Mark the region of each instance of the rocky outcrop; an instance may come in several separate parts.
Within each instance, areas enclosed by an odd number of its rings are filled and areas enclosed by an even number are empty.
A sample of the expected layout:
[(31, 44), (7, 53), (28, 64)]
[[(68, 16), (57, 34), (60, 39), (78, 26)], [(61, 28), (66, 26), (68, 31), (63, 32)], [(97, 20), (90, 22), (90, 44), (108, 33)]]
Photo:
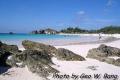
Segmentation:
[(88, 55), (87, 53), (87, 58), (91, 58), (104, 62), (115, 65), (120, 66), (119, 63), (120, 65), (119, 61), (119, 60), (120, 59), (116, 60), (112, 58), (108, 58), (112, 56), (114, 57), (115, 56), (120, 57), (120, 49), (118, 48), (113, 47), (104, 45), (103, 43), (102, 45), (101, 45), (97, 48), (96, 48), (89, 50)]
[[(44, 51), (32, 50), (24, 50), (21, 55), (21, 57), (19, 57), (20, 60), (26, 62), (32, 62), (30, 60), (34, 59), (32, 60), (36, 61), (41, 62), (45, 64), (53, 64), (51, 58), (48, 54), (48, 53)], [(36, 63), (36, 62), (35, 61), (35, 63)]]
[(106, 56), (116, 56), (120, 57), (120, 49), (118, 48), (113, 47), (104, 45), (103, 43), (101, 46), (100, 44), (100, 47), (98, 49), (100, 52), (106, 54)]
[(17, 45), (8, 45), (4, 43), (0, 42), (0, 50), (2, 51), (9, 52), (15, 54), (15, 52), (19, 52)]
[(84, 61), (86, 59), (81, 56), (76, 54), (69, 50), (62, 48), (58, 48), (58, 52), (59, 54), (58, 55), (60, 59), (61, 60), (74, 61), (78, 61), (76, 60), (80, 61)]
[(43, 51), (33, 50), (28, 49), (30, 50), (25, 50), (19, 54), (12, 55), (8, 57), (7, 64), (11, 65), (12, 66), (19, 67), (23, 67), (27, 66), (30, 71), (39, 75), (44, 78), (46, 78), (49, 74), (58, 73), (59, 71), (51, 67), (52, 64), (53, 66), (53, 63), (51, 59), (51, 55), (50, 57), (47, 52)]
[(35, 30), (30, 33), (32, 34), (55, 34), (60, 33), (58, 31), (48, 28), (47, 29)]
[(19, 59), (25, 63), (25, 66), (26, 64), (28, 68), (31, 72), (36, 73), (41, 76), (44, 77), (46, 77), (50, 74), (60, 72), (50, 66), (52, 63), (53, 65), (51, 58), (47, 53), (48, 52), (43, 51), (31, 50), (26, 50), (22, 52), (22, 54), (23, 58)]
[(35, 42), (27, 40), (23, 40), (25, 41), (22, 41), (22, 45), (23, 45), (25, 49), (29, 50), (33, 50), (44, 51), (48, 52), (48, 55), (52, 56), (57, 54), (57, 49), (54, 47), (50, 45), (46, 45), (42, 43)]
[(120, 66), (120, 58), (119, 58), (117, 59), (116, 60), (114, 64), (117, 66)]
[(9, 56), (13, 54), (17, 54), (15, 53), (19, 52), (18, 47), (15, 45), (8, 45), (4, 43), (3, 44), (0, 40), (0, 66), (8, 66), (6, 63), (6, 61), (8, 57)]
[(60, 48), (61, 49), (56, 49), (56, 48), (50, 45), (46, 45), (44, 44), (31, 41), (27, 40), (24, 40), (22, 43), (22, 44), (24, 47), (26, 49), (31, 50), (29, 49), (41, 51), (46, 51), (51, 57), (55, 57), (60, 60), (74, 61), (76, 60), (77, 61), (82, 61), (86, 59), (82, 57), (81, 56), (74, 53), (73, 52), (66, 49)]
[(12, 67), (25, 67), (25, 62), (24, 64), (23, 59), (26, 57), (22, 54), (21, 53), (17, 54), (11, 55), (7, 58), (6, 63)]

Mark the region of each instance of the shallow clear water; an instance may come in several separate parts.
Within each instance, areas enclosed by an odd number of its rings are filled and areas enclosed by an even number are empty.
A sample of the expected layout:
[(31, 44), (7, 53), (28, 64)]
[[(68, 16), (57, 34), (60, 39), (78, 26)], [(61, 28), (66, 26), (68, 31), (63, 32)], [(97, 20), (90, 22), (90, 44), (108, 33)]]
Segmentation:
[(22, 46), (21, 43), (23, 40), (30, 40), (43, 43), (53, 45), (63, 45), (72, 43), (85, 42), (97, 41), (98, 39), (98, 37), (92, 36), (86, 36), (72, 35), (54, 35), (40, 34), (11, 34), (13, 35), (9, 34), (0, 34), (0, 40), (5, 43), (9, 44), (13, 44), (17, 45), (21, 47)]

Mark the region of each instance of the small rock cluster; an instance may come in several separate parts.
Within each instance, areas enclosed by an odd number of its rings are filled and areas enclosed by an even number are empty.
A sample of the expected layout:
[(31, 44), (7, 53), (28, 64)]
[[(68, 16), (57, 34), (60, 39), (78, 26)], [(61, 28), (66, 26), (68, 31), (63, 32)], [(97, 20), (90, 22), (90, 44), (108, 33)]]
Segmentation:
[(104, 62), (118, 66), (120, 66), (120, 58), (116, 59), (116, 60), (113, 58), (108, 58), (111, 57), (117, 57), (115, 56), (120, 57), (120, 49), (118, 48), (113, 47), (104, 45), (103, 43), (102, 45), (101, 45), (97, 48), (96, 48), (89, 50), (88, 55), (87, 53), (87, 58), (90, 58), (98, 60), (102, 62)]

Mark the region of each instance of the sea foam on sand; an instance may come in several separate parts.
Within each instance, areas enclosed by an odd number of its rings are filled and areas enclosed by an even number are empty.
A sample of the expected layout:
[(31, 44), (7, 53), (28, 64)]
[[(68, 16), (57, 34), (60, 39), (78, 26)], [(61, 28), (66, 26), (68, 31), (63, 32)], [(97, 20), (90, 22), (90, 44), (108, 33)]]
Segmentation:
[[(73, 74), (80, 75), (84, 73), (84, 74), (89, 75), (100, 74), (103, 76), (106, 74), (111, 75), (118, 75), (120, 80), (120, 67), (119, 67), (109, 64), (102, 62), (99, 61), (94, 59), (86, 58), (86, 61), (62, 61), (55, 59), (57, 58), (52, 58), (53, 62), (57, 65), (51, 66), (59, 70), (62, 74), (66, 74), (71, 75)], [(27, 68), (27, 67), (23, 68), (12, 68), (7, 71), (10, 72), (10, 75), (4, 75), (6, 76), (0, 75), (0, 80), (45, 80), (35, 74), (31, 73)], [(80, 56), (86, 57), (89, 50), (93, 48), (97, 48), (100, 44), (86, 44), (84, 45), (75, 45), (59, 46), (54, 46), (57, 48), (65, 48), (70, 50), (77, 54), (82, 55)], [(115, 41), (110, 43), (105, 43), (106, 45), (114, 47), (120, 48), (120, 40)], [(55, 78), (54, 79), (52, 75), (48, 78), (50, 78), (50, 80), (60, 80), (62, 79)], [(100, 80), (105, 80), (102, 78), (104, 77), (100, 78)], [(91, 80), (97, 80), (93, 78), (92, 78)], [(71, 78), (70, 80), (75, 80)], [(86, 79), (89, 80), (91, 79)], [(65, 80), (64, 78), (63, 80)], [(80, 78), (79, 80), (81, 80)], [(110, 80), (109, 78), (108, 80)], [(113, 80), (112, 78), (111, 80)]]

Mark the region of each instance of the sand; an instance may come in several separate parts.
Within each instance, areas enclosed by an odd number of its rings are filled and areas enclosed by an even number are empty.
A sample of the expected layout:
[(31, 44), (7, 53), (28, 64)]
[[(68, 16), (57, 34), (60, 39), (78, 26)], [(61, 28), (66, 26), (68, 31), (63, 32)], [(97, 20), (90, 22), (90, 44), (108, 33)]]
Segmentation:
[(23, 68), (14, 68), (16, 67), (10, 69), (5, 73), (8, 73), (8, 75), (3, 75), (5, 74), (0, 75), (0, 80), (43, 80), (43, 79), (35, 74), (33, 74), (33, 73), (29, 71), (27, 67)]
[[(78, 80), (105, 80), (103, 79), (108, 80), (115, 80), (113, 79), (118, 78), (118, 80), (120, 80), (120, 67), (119, 67), (109, 64), (102, 62), (99, 61), (94, 59), (86, 58), (86, 61), (62, 61), (55, 59), (57, 58), (52, 58), (53, 62), (57, 65), (51, 66), (53, 67), (60, 71), (61, 73), (59, 74), (63, 75), (65, 75), (63, 74), (69, 75), (69, 79), (72, 80), (76, 80), (72, 77), (71, 79), (72, 74), (77, 75), (75, 76), (79, 75), (79, 76)], [(10, 72), (10, 75), (0, 75), (0, 80), (43, 80), (42, 78), (37, 75), (30, 72), (27, 68), (27, 67), (23, 68), (12, 68), (7, 71), (8, 72)], [(77, 54), (82, 55), (80, 56), (86, 57), (87, 54), (90, 49), (98, 47), (100, 44), (100, 43), (98, 44), (89, 44), (75, 45), (59, 46), (54, 46), (57, 48), (65, 48), (70, 50)], [(118, 40), (113, 42), (107, 43), (105, 43), (106, 45), (114, 47), (120, 48), (120, 40)], [(51, 80), (65, 80), (65, 78), (59, 78), (59, 79), (54, 77), (53, 79), (53, 75), (52, 75), (48, 77)], [(99, 74), (101, 75), (99, 79), (95, 79), (94, 76), (94, 74)], [(91, 74), (91, 78), (89, 79), (87, 79), (80, 76), (85, 75), (86, 75), (90, 76)], [(114, 75), (110, 78), (108, 79), (102, 78), (107, 75)], [(21, 48), (22, 50), (24, 49), (22, 48)]]

